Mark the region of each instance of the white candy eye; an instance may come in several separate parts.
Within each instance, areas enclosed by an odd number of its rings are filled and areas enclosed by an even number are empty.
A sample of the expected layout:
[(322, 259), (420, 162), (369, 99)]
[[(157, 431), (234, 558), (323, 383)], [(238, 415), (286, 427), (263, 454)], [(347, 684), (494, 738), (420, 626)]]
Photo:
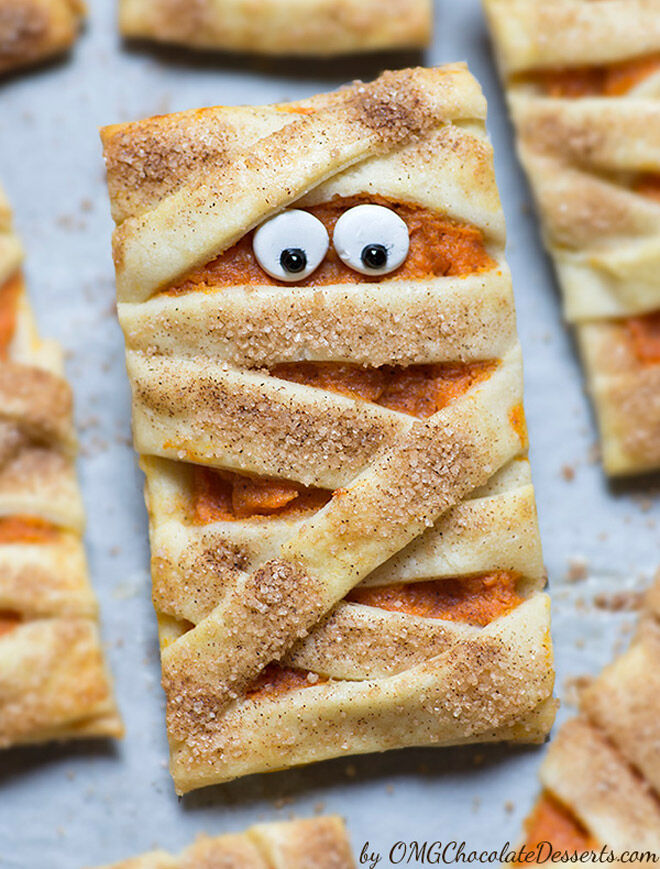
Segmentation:
[(333, 244), (338, 255), (344, 263), (352, 269), (366, 275), (376, 276), (388, 274), (402, 265), (408, 255), (410, 242), (407, 224), (392, 210), (382, 206), (370, 204), (364, 204), (355, 207), (344, 213), (336, 223), (333, 236)]
[(309, 212), (294, 209), (286, 211), (267, 221), (258, 228), (253, 237), (253, 250), (259, 264), (266, 273), (277, 280), (292, 282), (303, 280), (315, 271), (323, 260), (329, 247), (328, 233), (323, 223)]

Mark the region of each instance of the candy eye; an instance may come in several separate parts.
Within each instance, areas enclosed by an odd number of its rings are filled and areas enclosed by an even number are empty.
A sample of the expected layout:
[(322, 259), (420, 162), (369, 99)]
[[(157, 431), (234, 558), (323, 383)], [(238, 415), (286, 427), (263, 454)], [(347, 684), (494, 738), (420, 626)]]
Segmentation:
[(308, 212), (294, 209), (282, 213), (267, 221), (258, 228), (253, 237), (253, 251), (260, 266), (270, 276), (280, 281), (293, 282), (303, 280), (315, 271), (323, 260), (329, 247), (329, 239), (327, 231), (322, 222)]
[(336, 223), (333, 236), (333, 244), (338, 255), (343, 262), (352, 269), (366, 275), (386, 275), (402, 265), (408, 255), (410, 242), (407, 224), (392, 210), (379, 205), (365, 204), (355, 207), (344, 213)]

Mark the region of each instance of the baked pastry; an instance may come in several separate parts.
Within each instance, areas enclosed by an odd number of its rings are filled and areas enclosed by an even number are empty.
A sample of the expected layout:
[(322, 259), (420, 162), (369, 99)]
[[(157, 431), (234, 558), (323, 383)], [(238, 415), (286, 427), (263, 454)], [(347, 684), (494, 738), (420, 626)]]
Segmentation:
[(61, 53), (68, 49), (77, 37), (84, 12), (83, 0), (0, 0), (0, 74), (17, 68), (36, 63)]
[(0, 746), (77, 737), (119, 737), (122, 731), (100, 645), (97, 621), (97, 605), (89, 584), (82, 542), (84, 515), (75, 473), (76, 444), (72, 421), (71, 389), (63, 378), (61, 349), (53, 342), (38, 339), (21, 277), (21, 247), (11, 228), (9, 208), (0, 193)]
[(106, 869), (188, 869), (192, 867), (219, 867), (243, 869), (356, 869), (344, 823), (340, 818), (332, 816), (286, 822), (262, 824), (251, 827), (244, 834), (232, 834), (216, 837), (200, 836), (195, 843), (177, 857), (162, 851), (153, 852), (106, 867)]
[(484, 0), (518, 137), (518, 147), (542, 217), (544, 237), (553, 259), (563, 293), (565, 316), (576, 332), (600, 426), (604, 467), (609, 474), (627, 474), (660, 468), (660, 8), (655, 0), (554, 0)]
[(112, 205), (119, 316), (126, 340), (136, 447), (142, 457), (150, 522), (154, 600), (159, 620), (173, 777), (179, 792), (243, 775), (344, 755), (404, 746), (504, 739), (541, 742), (554, 719), (549, 611), (529, 466), (522, 398), (522, 371), (509, 272), (504, 259), (504, 225), (484, 123), (486, 101), (464, 65), (384, 73), (379, 79), (295, 104), (191, 111), (108, 128), (102, 131)]
[(526, 825), (526, 846), (532, 850), (542, 841), (552, 842), (556, 849), (574, 851), (601, 850), (605, 845), (618, 856), (624, 851), (660, 853), (660, 673), (658, 669), (660, 650), (660, 576), (649, 594), (639, 629), (629, 651), (617, 658), (581, 695), (579, 716), (566, 723), (559, 731), (550, 746), (540, 771), (543, 792)]
[(360, 52), (422, 48), (429, 43), (432, 23), (432, 0), (198, 0), (192, 5), (181, 0), (120, 0), (120, 30), (125, 37), (151, 39), (167, 43), (174, 43), (197, 49), (217, 49), (273, 55), (334, 55)]

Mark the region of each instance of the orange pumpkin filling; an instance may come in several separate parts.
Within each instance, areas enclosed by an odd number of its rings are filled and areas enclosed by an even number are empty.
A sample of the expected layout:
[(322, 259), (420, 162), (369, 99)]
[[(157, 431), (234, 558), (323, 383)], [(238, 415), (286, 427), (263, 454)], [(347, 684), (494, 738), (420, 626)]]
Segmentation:
[(21, 274), (16, 274), (3, 284), (0, 288), (0, 359), (6, 359), (10, 343), (13, 337), (16, 325), (17, 303), (23, 285)]
[(19, 516), (0, 517), (0, 544), (14, 544), (19, 543), (26, 544), (51, 542), (59, 533), (59, 529), (51, 523), (38, 518)]
[(517, 434), (523, 448), (527, 448), (529, 444), (528, 433), (523, 403), (520, 403), (513, 407), (509, 415), (509, 420), (512, 427)]
[(548, 96), (560, 98), (579, 98), (593, 96), (602, 96), (613, 97), (625, 95), (660, 68), (660, 55), (653, 55), (645, 57), (633, 59), (607, 65), (583, 67), (538, 72), (538, 80)]
[[(304, 209), (323, 222), (331, 238), (336, 223), (341, 215), (354, 206), (365, 203), (378, 204), (392, 209), (407, 223), (410, 236), (410, 249), (406, 261), (396, 270), (388, 275), (371, 277), (359, 274), (344, 264), (331, 244), (323, 263), (307, 278), (297, 282), (294, 286), (320, 286), (340, 283), (379, 282), (390, 279), (408, 279), (415, 280), (443, 276), (464, 276), (491, 269), (497, 264), (486, 250), (482, 233), (477, 227), (459, 223), (422, 207), (389, 200), (383, 197), (363, 195), (349, 198), (336, 196), (331, 201)], [(212, 291), (219, 287), (242, 285), (290, 285), (272, 278), (262, 270), (253, 252), (253, 232), (243, 237), (231, 248), (205, 266), (190, 273), (180, 283), (164, 292), (176, 295), (192, 291)]]
[(261, 478), (253, 478), (225, 471), (220, 471), (199, 466), (192, 466), (192, 516), (194, 524), (207, 524), (219, 521), (229, 521), (248, 518), (258, 515), (267, 516), (281, 516), (320, 508), (331, 499), (332, 493), (326, 490), (310, 488), (284, 480), (275, 481)]
[(21, 618), (19, 614), (9, 610), (0, 610), (0, 638), (14, 630), (21, 622)]
[(284, 694), (310, 687), (327, 682), (327, 678), (312, 674), (308, 671), (289, 668), (274, 662), (266, 666), (249, 688), (246, 694), (246, 699), (254, 699), (266, 697), (273, 699)]
[(416, 616), (457, 621), (485, 627), (495, 619), (511, 611), (523, 601), (516, 589), (518, 576), (504, 570), (477, 576), (453, 578), (387, 586), (356, 588), (351, 591), (346, 599), (355, 603)]
[(350, 363), (317, 362), (280, 364), (270, 370), (275, 377), (303, 384), (317, 387), (379, 404), (390, 409), (421, 418), (429, 417), (465, 393), (474, 385), (488, 378), (498, 365), (495, 361), (469, 363), (443, 363), (407, 366), (384, 366), (377, 368), (369, 368)]
[(634, 190), (639, 194), (660, 201), (660, 174), (654, 173), (647, 173), (639, 176), (634, 186)]
[[(463, 622), (475, 625), (484, 626), (518, 606), (523, 600), (516, 590), (518, 576), (512, 572), (499, 571), (472, 577), (456, 578), (378, 587), (354, 588), (346, 598), (347, 601), (410, 615)], [(327, 682), (327, 678), (301, 670), (286, 667), (275, 662), (266, 666), (250, 687), (246, 694), (247, 699), (275, 698), (284, 694)]]
[[(490, 376), (497, 366), (497, 362), (487, 361), (466, 364), (458, 363), (372, 368), (346, 363), (294, 363), (275, 366), (270, 372), (276, 377), (337, 392), (344, 395), (377, 403), (390, 409), (426, 419)], [(244, 519), (256, 516), (282, 516), (320, 508), (330, 500), (332, 493), (326, 490), (304, 486), (287, 480), (272, 480), (216, 470), (194, 465), (192, 469), (192, 521), (197, 524)]]
[(544, 792), (539, 799), (532, 813), (525, 822), (526, 848), (530, 850), (536, 847), (543, 842), (550, 842), (554, 850), (583, 853), (588, 850), (598, 850), (600, 846), (596, 842), (581, 825), (571, 812), (555, 799), (551, 794)]
[(660, 364), (660, 310), (640, 317), (629, 318), (624, 321), (626, 326), (631, 347), (636, 358), (641, 365), (649, 365)]

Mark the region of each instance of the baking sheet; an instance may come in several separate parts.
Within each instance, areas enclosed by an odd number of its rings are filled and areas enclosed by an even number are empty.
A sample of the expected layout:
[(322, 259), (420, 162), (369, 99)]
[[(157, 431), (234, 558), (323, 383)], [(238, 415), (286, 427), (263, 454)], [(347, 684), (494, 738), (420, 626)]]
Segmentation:
[[(93, 581), (102, 605), (103, 627), (128, 736), (119, 746), (90, 743), (15, 750), (0, 755), (0, 866), (69, 869), (106, 863), (156, 846), (179, 850), (202, 830), (213, 834), (242, 828), (254, 822), (325, 811), (345, 814), (357, 853), (366, 840), (384, 856), (396, 840), (465, 840), (471, 848), (493, 848), (519, 838), (521, 821), (537, 792), (536, 774), (544, 748), (487, 747), (413, 750), (326, 762), (304, 769), (252, 777), (176, 799), (168, 772), (155, 619), (151, 610), (143, 485), (130, 445), (129, 398), (120, 332), (115, 320), (109, 218), (97, 126), (202, 105), (270, 102), (307, 96), (357, 77), (372, 78), (384, 65), (402, 65), (402, 57), (303, 63), (196, 58), (182, 52), (123, 46), (116, 32), (114, 0), (91, 0), (88, 27), (69, 60), (0, 84), (0, 176), (14, 207), (17, 227), (27, 249), (27, 276), (42, 333), (59, 339), (69, 351), (68, 373), (75, 389), (82, 450), (79, 466), (88, 515), (88, 550)], [(438, 63), (466, 59), (486, 90), (490, 105), (489, 126), (496, 149), (498, 177), (506, 215), (526, 374), (526, 403), (542, 535), (553, 594), (559, 695), (570, 701), (576, 675), (597, 672), (627, 641), (634, 614), (616, 609), (615, 592), (646, 585), (660, 560), (658, 478), (608, 485), (594, 457), (596, 433), (573, 343), (561, 322), (559, 302), (548, 261), (542, 251), (528, 193), (512, 149), (512, 137), (495, 74), (478, 0), (438, 1), (435, 45), (425, 56), (403, 57), (403, 63)], [(559, 721), (574, 711), (565, 702)]]

